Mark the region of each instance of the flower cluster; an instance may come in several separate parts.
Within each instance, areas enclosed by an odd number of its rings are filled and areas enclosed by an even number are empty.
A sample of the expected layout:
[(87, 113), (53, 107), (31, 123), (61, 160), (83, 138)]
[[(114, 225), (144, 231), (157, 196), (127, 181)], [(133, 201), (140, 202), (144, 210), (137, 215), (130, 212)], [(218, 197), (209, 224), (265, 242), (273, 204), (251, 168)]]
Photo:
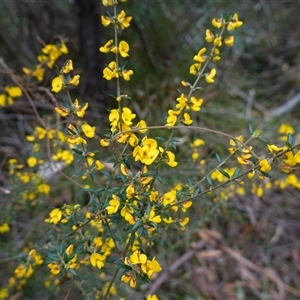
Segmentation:
[(154, 273), (160, 272), (162, 270), (157, 260), (154, 257), (152, 260), (148, 260), (147, 255), (143, 253), (142, 254), (140, 250), (136, 250), (130, 257), (126, 257), (124, 261), (125, 265), (128, 266), (128, 267), (125, 273), (121, 278), (121, 280), (127, 283), (129, 283), (130, 286), (134, 288), (135, 287), (137, 282), (137, 278), (145, 280), (144, 276), (147, 279), (150, 279)]

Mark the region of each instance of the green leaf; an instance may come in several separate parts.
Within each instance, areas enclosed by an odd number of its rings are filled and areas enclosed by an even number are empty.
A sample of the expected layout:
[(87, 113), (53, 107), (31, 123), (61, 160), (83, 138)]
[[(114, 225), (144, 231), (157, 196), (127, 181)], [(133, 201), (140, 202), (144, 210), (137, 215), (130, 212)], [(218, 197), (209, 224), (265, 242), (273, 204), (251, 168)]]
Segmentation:
[(165, 138), (161, 137), (155, 137), (156, 140), (159, 140), (165, 142), (167, 140)]
[(75, 270), (73, 269), (69, 269), (69, 271), (72, 275), (77, 276), (77, 274)]
[(251, 124), (249, 124), (248, 127), (250, 134), (253, 135), (253, 131), (254, 132)]
[(194, 191), (193, 196), (194, 197), (196, 197), (201, 191), (201, 189), (199, 187)]
[(230, 175), (224, 170), (220, 168), (218, 168), (218, 171), (225, 176), (225, 177), (230, 178)]
[[(140, 225), (142, 222), (141, 220), (138, 220), (134, 225), (132, 228), (132, 231), (136, 230)], [(131, 238), (133, 236), (134, 239), (135, 235), (133, 234), (132, 233)]]
[(232, 179), (234, 179), (238, 177), (240, 173), (240, 168), (237, 168), (234, 172), (233, 177), (232, 175)]
[(271, 175), (265, 172), (261, 171), (259, 172), (264, 176), (268, 178), (271, 178)]
[(205, 175), (205, 177), (210, 187), (211, 185), (212, 187), (212, 181), (209, 175)]
[(79, 150), (75, 148), (72, 148), (72, 152), (73, 151), (79, 155), (82, 155), (83, 151)]
[(219, 163), (223, 162), (222, 161), (220, 156), (216, 153), (216, 158)]
[(292, 147), (293, 142), (293, 138), (292, 134), (288, 133), (287, 138), (287, 145), (288, 147)]

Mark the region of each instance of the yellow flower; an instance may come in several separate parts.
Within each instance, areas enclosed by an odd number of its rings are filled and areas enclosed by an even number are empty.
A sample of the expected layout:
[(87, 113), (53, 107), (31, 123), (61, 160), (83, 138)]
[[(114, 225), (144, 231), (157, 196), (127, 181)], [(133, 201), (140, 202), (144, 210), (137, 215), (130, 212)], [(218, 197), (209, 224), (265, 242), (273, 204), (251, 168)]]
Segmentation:
[(110, 142), (108, 139), (101, 139), (100, 141), (100, 145), (103, 147), (105, 147), (109, 146)]
[(113, 39), (110, 39), (105, 45), (99, 48), (99, 51), (103, 53), (107, 53), (111, 51), (111, 48), (113, 44)]
[(234, 42), (234, 36), (231, 36), (227, 37), (224, 39), (224, 43), (228, 46), (233, 46)]
[(214, 37), (215, 37), (212, 31), (208, 29), (206, 29), (206, 33), (205, 31), (206, 35), (205, 40), (208, 42), (212, 42), (214, 41)]
[(130, 16), (126, 17), (126, 15), (124, 11), (123, 9), (117, 16), (117, 19), (120, 26), (123, 31), (124, 29), (129, 27), (130, 26), (130, 22), (132, 19), (132, 17)]
[(183, 123), (187, 125), (191, 125), (193, 122), (193, 121), (188, 113), (184, 113), (183, 117), (184, 117)]
[(127, 42), (125, 41), (121, 41), (119, 44), (119, 52), (122, 57), (124, 57), (124, 58), (129, 56), (128, 51), (129, 53), (129, 46)]
[(290, 134), (294, 134), (294, 132), (295, 132), (293, 127), (290, 124), (284, 123), (282, 124), (281, 124), (278, 130), (278, 133), (285, 135)]
[(55, 275), (59, 274), (61, 269), (60, 265), (56, 262), (52, 262), (47, 265), (49, 268), (51, 273)]
[(149, 130), (145, 129), (142, 129), (142, 128), (146, 128), (147, 126), (146, 122), (143, 120), (139, 120), (141, 121), (137, 123), (136, 126), (137, 128), (141, 128), (141, 131), (140, 129), (139, 132), (143, 134), (147, 132)]
[(214, 68), (212, 69), (211, 69), (210, 73), (205, 76), (206, 82), (208, 83), (212, 83), (214, 82), (214, 78), (216, 74), (216, 69)]
[(271, 165), (270, 165), (268, 160), (266, 159), (262, 159), (262, 161), (261, 159), (259, 163), (260, 169), (261, 171), (266, 173), (270, 171), (271, 169)]
[(37, 189), (39, 193), (43, 194), (48, 195), (50, 191), (50, 187), (49, 185), (45, 183), (42, 183), (38, 185)]
[(134, 209), (132, 207), (124, 206), (121, 211), (121, 216), (124, 217), (125, 220), (130, 224), (134, 224), (135, 222), (135, 220), (132, 214), (133, 212), (134, 214)]
[(106, 27), (110, 25), (111, 23), (111, 19), (109, 17), (105, 16), (101, 16), (101, 19), (102, 25)]
[(166, 126), (174, 126), (176, 124), (177, 120), (177, 116), (173, 110), (169, 110), (168, 112), (168, 116), (169, 115), (167, 119)]
[(119, 76), (116, 63), (117, 62), (114, 61), (110, 62), (108, 66), (103, 70), (103, 78), (105, 78), (107, 80), (111, 80), (111, 79), (116, 77), (118, 78)]
[(5, 88), (4, 88), (7, 93), (10, 97), (14, 98), (22, 96), (22, 90), (17, 86), (5, 86)]
[(131, 70), (126, 70), (128, 69), (122, 71), (122, 76), (124, 80), (128, 81), (130, 80), (130, 76), (133, 75), (133, 71)]
[(284, 163), (290, 166), (292, 166), (296, 165), (297, 162), (296, 161), (294, 155), (292, 151), (289, 151), (285, 153), (283, 157), (285, 157), (282, 160)]
[(102, 0), (102, 4), (105, 6), (113, 6), (115, 3), (115, 1), (113, 0)]
[(159, 215), (155, 215), (155, 212), (154, 207), (152, 207), (149, 214), (148, 219), (148, 220), (157, 224), (161, 223), (161, 216)]
[(287, 147), (278, 147), (275, 145), (274, 144), (270, 145), (269, 144), (267, 145), (269, 152), (273, 153), (271, 154), (276, 154), (285, 150), (286, 149), (283, 149)]
[(206, 56), (204, 56), (202, 55), (206, 52), (206, 48), (202, 48), (202, 50), (201, 48), (196, 56), (194, 56), (194, 60), (200, 63), (202, 63), (206, 60)]
[(15, 277), (17, 278), (21, 278), (25, 276), (27, 268), (25, 265), (19, 265), (14, 271)]
[(117, 196), (115, 195), (113, 195), (111, 200), (109, 202), (109, 206), (106, 207), (107, 212), (109, 215), (112, 214), (116, 213), (120, 205), (120, 201), (119, 201)]
[(6, 232), (9, 232), (10, 230), (9, 224), (7, 223), (2, 223), (0, 226), (0, 234), (2, 234)]
[(70, 112), (69, 109), (67, 109), (63, 107), (55, 107), (55, 111), (61, 115), (63, 117), (64, 117), (68, 116)]
[(55, 77), (52, 81), (52, 91), (56, 93), (59, 93), (61, 90), (63, 86), (63, 79), (61, 75), (57, 76), (59, 77)]
[(136, 287), (136, 283), (137, 281), (134, 275), (130, 273), (125, 273), (121, 278), (122, 281), (126, 283), (130, 283), (129, 284), (131, 288), (135, 288)]
[(45, 219), (44, 221), (48, 223), (58, 224), (62, 217), (62, 211), (61, 213), (60, 209), (56, 208), (51, 211), (49, 215), (50, 215), (50, 218)]
[(140, 250), (136, 250), (130, 257), (130, 259), (129, 257), (131, 263), (134, 264), (145, 264), (147, 261), (147, 256), (145, 254), (141, 253), (141, 251)]
[(192, 65), (191, 65), (189, 70), (190, 74), (195, 75), (197, 75), (201, 67), (201, 64), (200, 63), (196, 63)]
[(170, 151), (166, 151), (166, 154), (168, 158), (167, 164), (172, 167), (176, 167), (178, 164), (179, 163), (175, 161), (175, 154)]
[(220, 37), (216, 37), (218, 38), (215, 38), (213, 42), (214, 44), (215, 45), (219, 47), (222, 46), (222, 38)]
[(73, 64), (72, 60), (67, 60), (63, 67), (62, 67), (61, 71), (65, 74), (71, 73), (69, 72), (72, 71), (73, 69)]
[(187, 217), (184, 218), (179, 220), (179, 224), (180, 224), (182, 230), (185, 230), (185, 226), (188, 224), (189, 220), (189, 218)]
[(105, 257), (102, 255), (98, 253), (92, 253), (90, 257), (90, 261), (91, 265), (100, 269), (104, 266)]
[(126, 124), (128, 126), (132, 125), (132, 121), (136, 116), (136, 114), (133, 114), (129, 108), (127, 107), (123, 107), (122, 112), (122, 113), (121, 117), (125, 125)]
[(216, 18), (212, 19), (212, 24), (214, 27), (219, 28), (222, 26), (222, 19), (219, 19)]
[(151, 261), (149, 260), (147, 260), (146, 264), (142, 264), (141, 267), (142, 271), (150, 278), (152, 277), (153, 273), (160, 272), (162, 269), (158, 262), (154, 257)]
[(35, 157), (29, 157), (27, 160), (27, 165), (32, 168), (33, 167), (37, 164), (37, 158)]
[(221, 59), (220, 55), (218, 54), (220, 54), (220, 50), (217, 48), (216, 47), (213, 51), (213, 56), (212, 60), (215, 61), (217, 61)]
[(80, 75), (76, 75), (72, 77), (69, 83), (75, 86), (78, 86), (79, 84)]
[(85, 135), (89, 138), (93, 138), (95, 134), (95, 131), (96, 127), (94, 126), (90, 126), (90, 125), (86, 123), (87, 124), (83, 124), (82, 127), (82, 129)]
[(241, 22), (240, 20), (239, 22), (238, 15), (236, 12), (231, 19), (228, 25), (227, 30), (231, 31), (236, 29), (242, 26), (243, 24), (242, 20)]
[(65, 253), (69, 256), (73, 253), (74, 247), (74, 245), (72, 244), (70, 245), (69, 245), (67, 249), (66, 248)]

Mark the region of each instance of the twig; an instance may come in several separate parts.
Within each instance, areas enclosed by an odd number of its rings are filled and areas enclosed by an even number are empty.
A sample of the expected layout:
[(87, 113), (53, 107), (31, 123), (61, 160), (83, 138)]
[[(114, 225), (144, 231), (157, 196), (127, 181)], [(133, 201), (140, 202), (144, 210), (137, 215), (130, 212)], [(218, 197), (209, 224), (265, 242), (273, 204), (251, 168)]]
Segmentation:
[(159, 276), (152, 284), (146, 295), (156, 294), (155, 293), (163, 283), (167, 281), (171, 275), (187, 261), (193, 257), (197, 252), (205, 246), (206, 242), (204, 241), (199, 241), (194, 247), (194, 248), (189, 250), (186, 252)]

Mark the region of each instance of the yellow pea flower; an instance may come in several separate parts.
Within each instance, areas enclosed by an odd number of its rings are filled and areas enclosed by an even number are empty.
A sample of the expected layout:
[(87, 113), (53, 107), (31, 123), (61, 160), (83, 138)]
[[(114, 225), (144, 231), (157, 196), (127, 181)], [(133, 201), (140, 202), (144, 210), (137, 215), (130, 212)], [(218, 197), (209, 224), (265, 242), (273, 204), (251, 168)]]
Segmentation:
[(208, 29), (206, 29), (205, 33), (206, 35), (205, 40), (210, 43), (211, 42), (213, 42), (215, 37), (212, 31)]
[(112, 214), (116, 213), (120, 205), (120, 201), (119, 201), (117, 196), (115, 195), (113, 195), (111, 200), (109, 202), (109, 206), (106, 207), (107, 212), (109, 215)]
[(224, 43), (228, 46), (233, 46), (234, 42), (234, 36), (231, 36), (227, 37), (224, 39)]
[(128, 81), (130, 80), (130, 76), (133, 75), (133, 71), (131, 70), (126, 70), (128, 69), (122, 71), (122, 76), (124, 80)]
[(260, 169), (261, 171), (266, 173), (270, 171), (271, 169), (271, 165), (270, 165), (268, 160), (266, 159), (262, 159), (262, 161), (261, 159), (259, 163)]
[(212, 83), (214, 82), (214, 78), (216, 74), (216, 70), (214, 67), (205, 77), (206, 82), (208, 83)]
[(130, 22), (132, 19), (132, 17), (131, 16), (127, 16), (126, 18), (126, 14), (124, 10), (123, 10), (117, 15), (117, 19), (120, 26), (123, 31), (124, 29), (129, 27), (130, 26)]
[(73, 69), (73, 64), (72, 60), (68, 59), (70, 60), (67, 60), (65, 64), (62, 68), (61, 71), (65, 74), (66, 74), (70, 73)]
[(90, 126), (90, 125), (86, 123), (82, 125), (82, 130), (84, 133), (88, 138), (93, 138), (95, 134), (95, 131), (96, 127), (94, 126)]
[(179, 163), (175, 161), (175, 154), (170, 151), (166, 151), (166, 154), (168, 158), (167, 164), (172, 167), (176, 167), (178, 164)]
[(90, 257), (90, 261), (91, 265), (100, 269), (104, 266), (105, 257), (102, 255), (98, 253), (92, 253)]
[(202, 55), (206, 52), (206, 48), (205, 47), (201, 49), (200, 49), (197, 55), (196, 56), (195, 55), (193, 59), (198, 62), (201, 63), (205, 62), (206, 58), (206, 56)]
[(219, 28), (222, 26), (222, 19), (219, 19), (216, 18), (212, 19), (212, 24), (214, 27)]
[(128, 51), (129, 53), (129, 46), (127, 42), (125, 41), (121, 41), (119, 44), (119, 51), (120, 55), (124, 58), (129, 56)]
[(193, 122), (193, 121), (188, 113), (184, 113), (183, 117), (184, 117), (183, 123), (187, 125), (191, 125)]
[(63, 87), (63, 79), (61, 75), (58, 75), (60, 76), (54, 78), (52, 81), (52, 91), (56, 93), (59, 93)]
[(131, 288), (135, 288), (136, 287), (136, 283), (137, 281), (134, 275), (130, 273), (125, 273), (121, 278), (122, 281), (126, 283), (130, 283), (129, 284)]
[(80, 75), (76, 75), (72, 77), (69, 83), (75, 86), (78, 86), (79, 85)]
[(5, 86), (5, 88), (4, 88), (7, 93), (10, 97), (14, 98), (22, 96), (22, 90), (17, 86)]
[(63, 117), (64, 117), (68, 116), (70, 112), (69, 109), (67, 109), (63, 107), (55, 107), (55, 111), (61, 115)]
[(62, 217), (62, 211), (61, 213), (60, 209), (56, 208), (51, 211), (49, 215), (50, 215), (50, 218), (45, 219), (44, 221), (48, 223), (58, 224)]
[(113, 39), (110, 39), (105, 45), (99, 48), (99, 51), (103, 53), (107, 53), (111, 51), (111, 48), (113, 44)]
[(111, 23), (111, 19), (109, 17), (105, 16), (101, 16), (101, 19), (102, 25), (106, 27), (110, 25)]

